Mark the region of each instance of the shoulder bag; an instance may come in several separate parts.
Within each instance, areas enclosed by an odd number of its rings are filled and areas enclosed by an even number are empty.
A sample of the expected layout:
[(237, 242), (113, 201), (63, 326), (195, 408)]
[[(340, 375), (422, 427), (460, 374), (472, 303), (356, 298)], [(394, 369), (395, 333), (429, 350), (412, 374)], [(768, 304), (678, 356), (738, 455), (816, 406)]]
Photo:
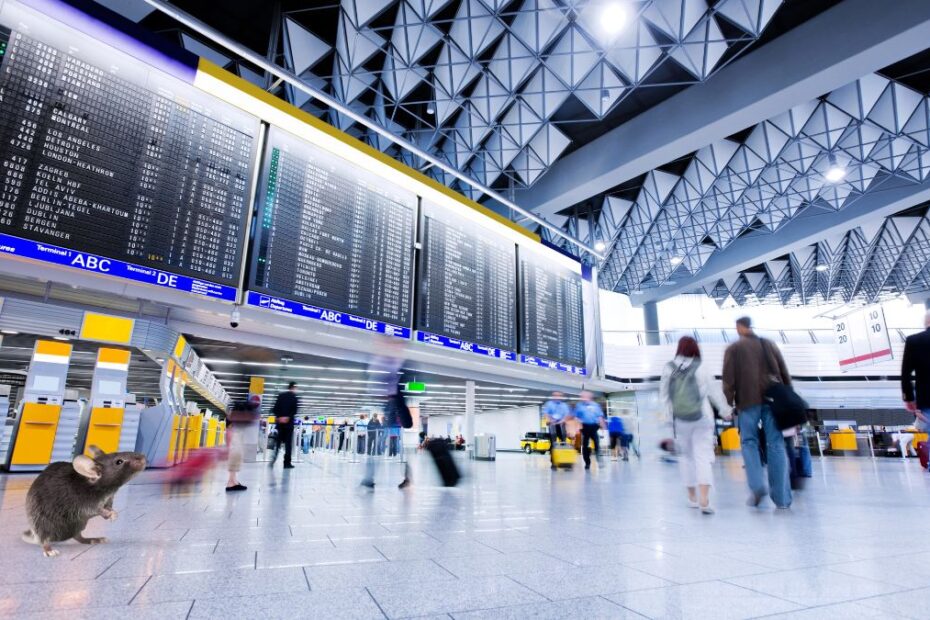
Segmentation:
[(780, 374), (777, 368), (772, 367), (769, 345), (765, 339), (760, 339), (764, 360), (770, 376), (770, 383), (763, 394), (765, 399), (772, 410), (776, 425), (780, 431), (807, 423), (806, 413), (808, 406), (805, 400), (797, 394), (791, 386), (782, 383)]

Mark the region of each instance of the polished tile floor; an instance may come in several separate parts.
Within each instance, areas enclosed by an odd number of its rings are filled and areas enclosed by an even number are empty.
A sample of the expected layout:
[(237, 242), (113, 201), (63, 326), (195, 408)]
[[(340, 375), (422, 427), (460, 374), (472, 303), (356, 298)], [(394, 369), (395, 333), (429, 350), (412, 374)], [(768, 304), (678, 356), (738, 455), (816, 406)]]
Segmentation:
[(717, 464), (716, 516), (704, 516), (686, 506), (674, 467), (649, 456), (629, 463), (605, 462), (603, 468), (551, 473), (544, 456), (500, 453), (497, 463), (461, 463), (468, 476), (455, 491), (441, 490), (426, 456), (412, 458), (417, 485), (405, 493), (394, 488), (402, 473), (397, 465), (382, 466), (373, 494), (357, 488), (363, 465), (317, 453), (287, 472), (261, 464), (246, 465), (241, 478), (250, 488), (240, 495), (225, 494), (223, 471), (194, 486), (178, 490), (161, 484), (158, 472), (145, 472), (117, 495), (118, 521), (93, 520), (89, 530), (111, 541), (91, 548), (71, 542), (60, 544), (61, 557), (50, 559), (18, 539), (26, 524), (22, 506), (32, 475), (0, 476), (0, 614), (22, 618), (169, 619), (178, 618), (545, 618), (926, 618), (930, 591), (930, 477), (911, 462), (849, 458), (815, 461), (815, 475), (789, 512), (747, 509), (740, 458), (723, 458)]

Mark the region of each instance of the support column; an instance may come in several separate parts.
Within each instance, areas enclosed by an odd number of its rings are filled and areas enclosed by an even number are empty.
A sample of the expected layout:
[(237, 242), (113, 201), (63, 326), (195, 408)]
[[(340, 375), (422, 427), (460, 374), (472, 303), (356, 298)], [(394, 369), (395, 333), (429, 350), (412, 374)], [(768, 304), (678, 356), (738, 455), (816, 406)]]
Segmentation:
[(654, 300), (650, 302), (646, 302), (643, 306), (644, 319), (647, 345), (660, 345), (658, 314), (657, 311), (657, 304)]
[(465, 384), (465, 436), (466, 444), (470, 456), (473, 456), (474, 452), (475, 426), (475, 382), (469, 379)]

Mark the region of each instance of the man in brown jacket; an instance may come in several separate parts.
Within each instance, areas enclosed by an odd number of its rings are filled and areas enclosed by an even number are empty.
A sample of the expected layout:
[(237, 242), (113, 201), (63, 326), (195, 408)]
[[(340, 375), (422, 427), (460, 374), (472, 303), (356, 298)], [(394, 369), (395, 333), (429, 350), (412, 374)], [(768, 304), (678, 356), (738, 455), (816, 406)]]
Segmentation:
[[(727, 348), (724, 358), (722, 382), (724, 393), (728, 401), (738, 412), (738, 424), (745, 467), (751, 494), (748, 504), (756, 507), (768, 493), (778, 508), (789, 509), (792, 500), (789, 477), (789, 466), (783, 437), (775, 422), (773, 414), (764, 397), (764, 393), (773, 379), (790, 386), (791, 380), (784, 359), (774, 343), (756, 336), (752, 329), (750, 317), (742, 317), (735, 323), (740, 339)], [(766, 490), (760, 451), (760, 424), (764, 431), (766, 443), (770, 492)]]

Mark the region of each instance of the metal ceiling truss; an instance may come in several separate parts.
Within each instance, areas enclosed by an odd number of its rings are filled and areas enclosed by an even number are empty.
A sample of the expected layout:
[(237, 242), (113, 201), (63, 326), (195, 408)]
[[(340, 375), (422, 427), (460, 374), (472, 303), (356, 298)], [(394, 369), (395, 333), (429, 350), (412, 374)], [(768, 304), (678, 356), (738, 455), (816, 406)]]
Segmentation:
[[(608, 256), (599, 276), (604, 288), (629, 294), (697, 275), (710, 257), (747, 232), (774, 232), (806, 209), (840, 210), (867, 193), (880, 191), (883, 182), (893, 177), (918, 184), (930, 177), (930, 99), (915, 91), (874, 73), (813, 101), (806, 102), (741, 132), (741, 142), (726, 138), (696, 151), (680, 175), (656, 169), (647, 173), (634, 201), (608, 194), (594, 211), (587, 202), (567, 217), (564, 226), (577, 231), (580, 238), (609, 240)], [(826, 242), (815, 251), (795, 256), (788, 262), (769, 261), (760, 282), (740, 281), (739, 274), (709, 291), (715, 297), (725, 288), (739, 304), (746, 294), (786, 303), (808, 303), (816, 297), (832, 298), (840, 288), (847, 298), (875, 299), (892, 285), (896, 291), (921, 260), (906, 256), (907, 270), (895, 279), (891, 273), (902, 260), (901, 249), (911, 233), (897, 217), (888, 227), (890, 236), (875, 247), (875, 235), (855, 236), (841, 248)], [(830, 264), (843, 264), (842, 277), (810, 271), (816, 267), (815, 255)], [(824, 176), (833, 167), (844, 168), (845, 176), (836, 183)], [(835, 254), (841, 257), (842, 263), (829, 260)]]
[[(332, 8), (339, 6), (334, 28), (318, 23), (320, 4), (281, 13), (280, 51), (287, 68), (340, 102), (489, 187), (506, 190), (531, 186), (572, 143), (560, 125), (601, 120), (639, 88), (703, 82), (759, 37), (783, 0), (720, 0), (709, 6), (707, 0), (622, 0), (627, 24), (613, 33), (604, 19), (605, 6), (618, 0), (334, 0)], [(285, 85), (287, 99), (340, 128), (438, 179), (473, 199), (481, 198), (481, 192), (438, 168), (429, 166), (337, 111), (317, 105), (302, 91)], [(187, 36), (183, 43), (196, 52), (211, 57), (204, 45)], [(222, 66), (237, 65), (231, 58), (210, 58)], [(246, 78), (257, 83), (262, 79), (246, 68)]]
[(879, 220), (871, 227), (858, 227), (845, 233), (799, 249), (783, 257), (721, 279), (703, 290), (720, 304), (732, 302), (738, 305), (774, 303), (789, 306), (826, 304), (873, 303), (902, 294), (930, 291), (930, 219), (925, 215), (902, 214)]

